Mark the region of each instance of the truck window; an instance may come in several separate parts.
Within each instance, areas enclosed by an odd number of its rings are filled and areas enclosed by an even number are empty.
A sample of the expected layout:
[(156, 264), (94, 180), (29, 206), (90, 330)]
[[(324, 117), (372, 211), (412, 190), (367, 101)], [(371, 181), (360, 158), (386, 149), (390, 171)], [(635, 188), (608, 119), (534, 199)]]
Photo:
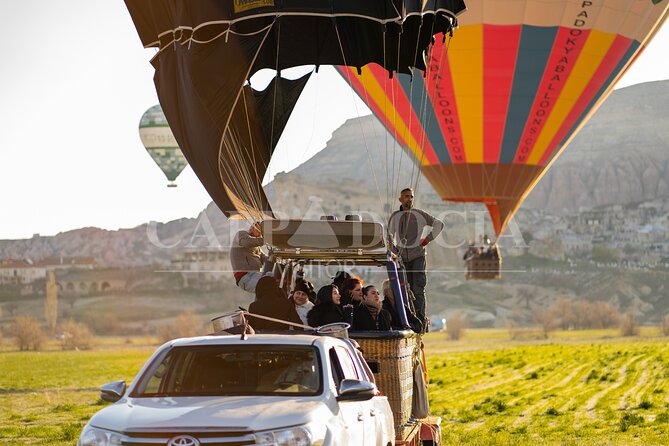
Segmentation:
[(134, 397), (179, 396), (270, 395), (316, 395), (322, 392), (322, 376), (318, 351), (314, 346), (277, 346), (251, 345), (247, 346), (209, 345), (210, 346), (179, 347), (173, 348), (164, 359), (149, 369), (141, 378), (137, 391), (133, 392)]
[(357, 372), (354, 362), (350, 355), (350, 352), (345, 348), (340, 346), (336, 346), (335, 350), (344, 375), (344, 379), (361, 379)]

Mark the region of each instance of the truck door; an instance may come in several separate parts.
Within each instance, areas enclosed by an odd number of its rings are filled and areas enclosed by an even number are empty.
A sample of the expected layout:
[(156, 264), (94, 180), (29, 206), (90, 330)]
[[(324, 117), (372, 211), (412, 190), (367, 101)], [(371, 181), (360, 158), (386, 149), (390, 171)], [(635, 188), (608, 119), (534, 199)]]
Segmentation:
[[(361, 426), (361, 438), (359, 443), (349, 443), (352, 444), (358, 444), (368, 446), (372, 446), (376, 444), (376, 411), (372, 399), (364, 401), (355, 401), (355, 411), (353, 411), (353, 405), (347, 407), (351, 407), (351, 412), (355, 412), (355, 419)], [(338, 361), (342, 369), (345, 378), (350, 379), (367, 380), (365, 376), (357, 371), (354, 361), (351, 357), (349, 352), (346, 348), (336, 345), (335, 350)], [(351, 403), (349, 402), (341, 402), (339, 407), (343, 407), (341, 403)], [(351, 414), (346, 416), (352, 416)]]
[[(351, 445), (364, 445), (364, 421), (365, 421), (363, 404), (358, 401), (338, 401), (340, 416), (345, 427), (345, 432), (344, 436), (346, 444)], [(340, 383), (344, 379), (358, 379), (355, 373), (355, 369), (350, 362), (346, 362), (346, 358), (338, 348), (334, 347), (330, 349), (330, 359), (332, 366), (332, 376), (335, 382), (338, 391)]]

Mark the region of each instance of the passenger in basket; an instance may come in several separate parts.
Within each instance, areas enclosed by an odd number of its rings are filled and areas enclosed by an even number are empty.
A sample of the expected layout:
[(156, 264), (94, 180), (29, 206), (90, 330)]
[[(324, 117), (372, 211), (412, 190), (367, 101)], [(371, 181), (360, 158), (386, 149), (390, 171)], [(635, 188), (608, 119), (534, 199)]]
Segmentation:
[(349, 322), (346, 318), (340, 307), (340, 298), (339, 289), (333, 283), (320, 288), (317, 294), (317, 304), (311, 309), (307, 315), (307, 319), (311, 327), (317, 327), (331, 323), (344, 322)]
[[(382, 285), (383, 299), (382, 307), (390, 313), (391, 317), (391, 328), (394, 330), (403, 330), (407, 328), (402, 326), (399, 315), (395, 305), (396, 303), (390, 280), (385, 280)], [(405, 305), (405, 310), (411, 330), (417, 333), (423, 333), (423, 327), (421, 322)]]
[[(259, 279), (256, 288), (256, 300), (249, 307), (249, 312), (255, 314), (298, 324), (302, 324), (293, 304), (287, 297), (285, 293), (278, 285), (273, 277), (266, 276)], [(249, 324), (256, 330), (288, 330), (291, 326), (280, 322), (272, 321), (249, 315)]]
[(304, 325), (308, 325), (307, 315), (312, 308), (314, 308), (314, 304), (309, 299), (309, 295), (314, 286), (309, 287), (310, 283), (302, 279), (297, 279), (291, 296), (296, 312)]
[(348, 272), (344, 271), (338, 271), (332, 279), (333, 279), (333, 284), (339, 288), (340, 294), (343, 290), (343, 287), (346, 280), (351, 278), (352, 277)]
[(358, 307), (362, 302), (363, 298), (362, 288), (363, 290), (363, 280), (358, 277), (351, 277), (344, 282), (343, 286), (343, 290), (341, 292), (341, 304), (342, 308), (348, 305), (352, 305), (354, 309)]
[(381, 297), (376, 286), (370, 285), (363, 288), (363, 295), (362, 304), (354, 309), (352, 329), (356, 331), (387, 331), (391, 329), (391, 316), (389, 312), (382, 307)]
[(250, 293), (255, 293), (256, 284), (262, 276), (261, 271), (264, 263), (267, 259), (266, 254), (260, 249), (264, 244), (264, 239), (261, 230), (260, 222), (256, 222), (247, 230), (240, 231), (234, 236), (230, 252), (230, 259), (236, 283), (238, 287)]

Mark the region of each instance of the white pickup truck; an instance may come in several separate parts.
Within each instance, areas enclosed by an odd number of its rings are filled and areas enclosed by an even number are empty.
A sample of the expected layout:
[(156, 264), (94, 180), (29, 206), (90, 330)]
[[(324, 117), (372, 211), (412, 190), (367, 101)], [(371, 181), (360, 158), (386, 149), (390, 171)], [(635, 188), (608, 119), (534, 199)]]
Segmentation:
[(362, 356), (350, 341), (329, 336), (294, 334), (266, 334), (243, 337), (236, 335), (195, 337), (171, 341), (158, 348), (130, 385), (120, 381), (103, 386), (101, 398), (114, 403), (95, 414), (84, 428), (78, 441), (77, 446), (148, 445), (187, 446), (240, 445), (295, 446), (318, 445), (393, 445), (395, 441), (393, 417), (387, 398), (378, 392), (373, 376)]

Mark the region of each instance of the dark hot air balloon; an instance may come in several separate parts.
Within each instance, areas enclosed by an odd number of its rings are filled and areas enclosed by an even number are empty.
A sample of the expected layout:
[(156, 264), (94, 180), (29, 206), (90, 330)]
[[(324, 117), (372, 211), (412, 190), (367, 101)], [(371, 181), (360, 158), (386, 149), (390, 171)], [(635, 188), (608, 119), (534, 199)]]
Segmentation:
[[(450, 32), (456, 16), (466, 8), (461, 0), (387, 0), (371, 1), (349, 0), (281, 0), (188, 0), (125, 0), (144, 46), (158, 49), (152, 61), (156, 71), (154, 79), (161, 105), (177, 141), (190, 165), (219, 208), (226, 214), (240, 213), (248, 218), (258, 219), (272, 214), (261, 183), (274, 149), (308, 77), (291, 80), (280, 77), (281, 69), (303, 65), (340, 65), (360, 68), (372, 62), (384, 67), (387, 73), (409, 73), (413, 69), (425, 69), (423, 53), (435, 34)], [(276, 69), (277, 75), (264, 91), (255, 91), (247, 81), (262, 68)]]

